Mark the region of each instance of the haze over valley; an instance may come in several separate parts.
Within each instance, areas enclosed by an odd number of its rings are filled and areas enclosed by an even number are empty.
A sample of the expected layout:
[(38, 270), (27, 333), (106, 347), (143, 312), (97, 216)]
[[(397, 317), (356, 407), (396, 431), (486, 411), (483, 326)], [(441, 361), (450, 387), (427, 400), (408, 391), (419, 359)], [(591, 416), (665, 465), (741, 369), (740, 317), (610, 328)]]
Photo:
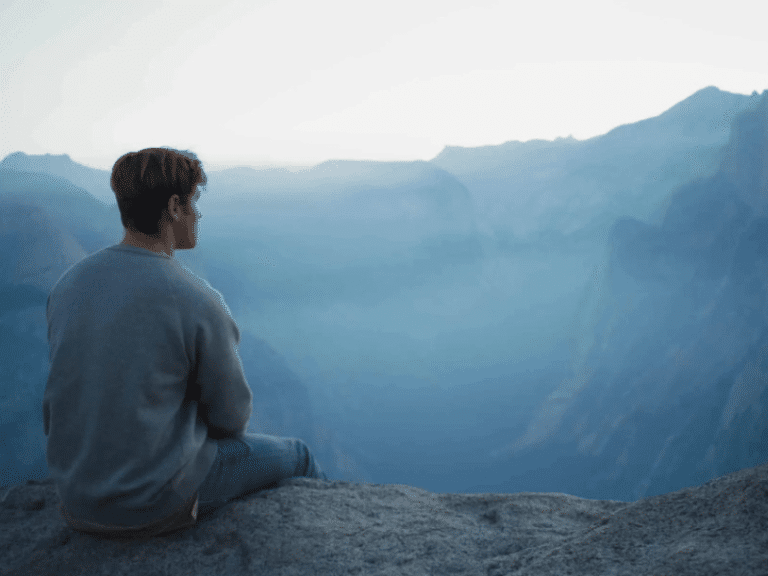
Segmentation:
[[(331, 479), (413, 485), (435, 492), (564, 492), (582, 497), (631, 501), (685, 487), (767, 460), (768, 344), (765, 285), (768, 142), (768, 94), (737, 95), (710, 86), (695, 93), (658, 116), (619, 127), (595, 138), (515, 141), (495, 146), (446, 148), (430, 161), (394, 162), (331, 160), (309, 167), (206, 169), (209, 180), (199, 202), (198, 247), (173, 255), (223, 294), (241, 331), (240, 355), (255, 398), (251, 430), (306, 439)], [(45, 314), (46, 293), (65, 270), (85, 256), (120, 241), (124, 235), (107, 171), (86, 167), (63, 155), (32, 155), (18, 151), (0, 161), (0, 321), (4, 352), (0, 357), (0, 426), (7, 448), (0, 453), (4, 485), (47, 476), (41, 406), (48, 359)]]

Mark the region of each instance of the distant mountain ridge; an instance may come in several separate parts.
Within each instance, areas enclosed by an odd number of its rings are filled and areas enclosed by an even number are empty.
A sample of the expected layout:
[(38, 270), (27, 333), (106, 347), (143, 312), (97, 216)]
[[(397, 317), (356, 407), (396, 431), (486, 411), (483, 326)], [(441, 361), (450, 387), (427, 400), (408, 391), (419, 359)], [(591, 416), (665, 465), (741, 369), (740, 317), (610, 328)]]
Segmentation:
[(518, 166), (533, 156), (556, 150), (562, 151), (592, 145), (616, 141), (626, 137), (636, 138), (649, 129), (657, 131), (672, 129), (678, 138), (691, 138), (702, 144), (702, 139), (709, 139), (709, 143), (718, 143), (723, 136), (727, 140), (730, 128), (730, 122), (739, 112), (756, 102), (757, 93), (747, 96), (722, 91), (712, 85), (700, 90), (657, 116), (616, 127), (604, 134), (585, 140), (576, 140), (572, 136), (550, 140), (535, 139), (524, 142), (513, 140), (501, 144), (476, 147), (446, 146), (431, 162), (457, 175), (482, 173), (505, 164), (511, 167)]
[(87, 191), (105, 205), (117, 204), (109, 184), (110, 172), (85, 166), (73, 161), (68, 154), (56, 155), (47, 154), (41, 155), (29, 155), (22, 152), (15, 152), (6, 156), (0, 163), (0, 170), (44, 173), (63, 178), (80, 188)]
[(604, 237), (615, 218), (630, 217), (657, 223), (669, 198), (676, 188), (692, 179), (707, 177), (717, 169), (722, 149), (728, 141), (731, 120), (759, 100), (759, 95), (744, 96), (709, 87), (697, 92), (658, 116), (618, 127), (603, 135), (582, 141), (566, 138), (549, 141), (509, 142), (501, 145), (476, 148), (447, 147), (431, 161), (456, 176), (468, 189), (477, 203), (479, 218), (502, 239), (512, 237), (514, 242), (524, 242), (546, 231), (560, 231), (566, 235), (590, 229)]
[[(611, 162), (636, 160), (638, 151), (656, 148), (667, 139), (671, 139), (690, 154), (685, 160), (687, 166), (706, 165), (714, 158), (713, 151), (699, 148), (720, 148), (726, 144), (731, 119), (756, 102), (757, 93), (747, 96), (726, 92), (711, 86), (700, 90), (658, 116), (619, 126), (602, 135), (582, 141), (570, 137), (548, 140), (510, 141), (500, 145), (473, 147), (447, 146), (429, 162), (391, 162), (330, 160), (304, 169), (239, 167), (206, 171), (209, 176), (208, 191), (215, 196), (236, 196), (266, 189), (273, 198), (281, 191), (307, 187), (322, 190), (325, 183), (331, 182), (349, 187), (377, 180), (385, 187), (406, 177), (418, 176), (414, 168), (425, 174), (431, 164), (451, 174), (468, 187), (483, 214), (500, 206), (498, 195), (507, 196), (536, 180), (555, 180), (544, 188), (557, 190), (557, 180), (570, 165), (577, 165), (594, 157), (601, 158), (600, 169), (611, 172)], [(117, 205), (109, 184), (110, 171), (87, 167), (75, 162), (67, 155), (31, 155), (15, 151), (0, 161), (0, 169), (45, 173), (64, 178), (83, 189), (108, 206)], [(536, 183), (527, 195), (541, 191), (540, 183)], [(495, 224), (507, 212), (495, 213)], [(520, 205), (520, 199), (508, 198), (512, 205)], [(520, 171), (531, 172), (519, 182)], [(687, 177), (693, 174), (690, 169), (681, 176)], [(551, 174), (554, 165), (561, 166)]]

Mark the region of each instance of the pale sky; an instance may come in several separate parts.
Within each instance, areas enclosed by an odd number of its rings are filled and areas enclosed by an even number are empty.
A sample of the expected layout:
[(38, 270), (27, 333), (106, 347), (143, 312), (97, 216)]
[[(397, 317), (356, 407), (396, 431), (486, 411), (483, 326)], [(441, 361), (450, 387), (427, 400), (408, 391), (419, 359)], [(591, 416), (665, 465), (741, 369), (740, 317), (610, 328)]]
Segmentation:
[(730, 0), (727, 4), (692, 1), (526, 0), (507, 2), (476, 0), (211, 0), (14, 0), (0, 0), (0, 158), (17, 150), (32, 154), (68, 154), (77, 162), (107, 170), (122, 153), (155, 145), (194, 150), (207, 168), (272, 163), (314, 164), (328, 159), (429, 160), (447, 145), (475, 146), (570, 136), (583, 140), (604, 133), (617, 126), (655, 116), (707, 85), (744, 95), (768, 89), (768, 41), (765, 0)]

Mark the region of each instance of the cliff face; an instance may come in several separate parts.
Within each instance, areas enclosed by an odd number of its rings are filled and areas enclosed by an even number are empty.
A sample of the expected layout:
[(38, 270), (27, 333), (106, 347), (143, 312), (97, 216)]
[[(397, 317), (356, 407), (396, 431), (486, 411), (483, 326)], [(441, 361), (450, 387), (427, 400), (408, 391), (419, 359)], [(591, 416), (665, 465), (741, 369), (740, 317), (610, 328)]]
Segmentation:
[(768, 558), (768, 463), (697, 486), (633, 503), (584, 499), (561, 493), (477, 494), (437, 494), (403, 485), (364, 484), (297, 478), (235, 500), (206, 517), (199, 517), (196, 525), (161, 537), (138, 539), (108, 539), (73, 531), (63, 522), (57, 510), (58, 499), (53, 484), (33, 481), (9, 488), (0, 501), (0, 568), (9, 576), (150, 574), (185, 576), (215, 574), (239, 575), (436, 574), (538, 575), (579, 574), (710, 576), (729, 574), (764, 576)]
[(629, 501), (700, 482), (768, 460), (768, 216), (768, 92), (764, 92), (758, 105), (736, 119), (720, 170), (709, 178), (697, 180), (677, 191), (659, 227), (629, 219), (618, 220), (612, 231), (610, 260), (601, 290), (605, 297), (594, 331), (594, 343), (579, 365), (580, 370), (549, 398), (525, 435), (505, 453), (511, 465), (532, 466), (536, 453), (561, 466), (568, 459), (568, 470), (549, 468), (556, 477), (574, 479), (564, 484), (584, 497), (596, 494)]

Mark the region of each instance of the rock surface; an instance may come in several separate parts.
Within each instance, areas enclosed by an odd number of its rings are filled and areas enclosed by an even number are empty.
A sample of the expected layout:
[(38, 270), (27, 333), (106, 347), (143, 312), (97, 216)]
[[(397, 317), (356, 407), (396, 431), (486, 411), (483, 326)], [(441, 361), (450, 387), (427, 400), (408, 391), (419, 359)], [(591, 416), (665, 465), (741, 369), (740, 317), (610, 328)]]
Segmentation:
[(10, 575), (211, 575), (464, 574), (507, 575), (600, 574), (623, 575), (765, 575), (768, 571), (768, 467), (767, 463), (717, 478), (705, 484), (634, 502), (584, 499), (561, 493), (472, 494), (437, 494), (404, 485), (365, 484), (297, 478), (233, 501), (210, 515), (199, 517), (196, 526), (161, 537), (127, 540), (96, 537), (71, 530), (59, 516), (56, 490), (50, 479), (10, 487), (0, 499), (0, 573)]

